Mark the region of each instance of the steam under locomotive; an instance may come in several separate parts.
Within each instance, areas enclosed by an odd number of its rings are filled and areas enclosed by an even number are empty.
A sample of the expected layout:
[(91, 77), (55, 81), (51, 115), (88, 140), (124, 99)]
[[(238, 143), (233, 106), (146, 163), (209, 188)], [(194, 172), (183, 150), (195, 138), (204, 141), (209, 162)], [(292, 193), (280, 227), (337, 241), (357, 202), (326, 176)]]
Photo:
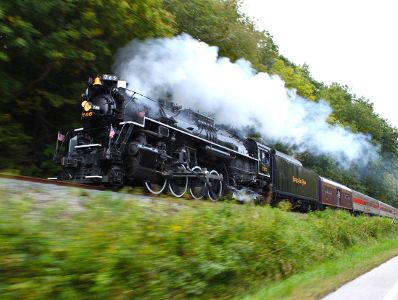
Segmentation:
[[(119, 187), (141, 181), (149, 192), (160, 195), (166, 189), (176, 197), (182, 197), (186, 192), (196, 199), (206, 197), (216, 202), (225, 192), (231, 192), (239, 201), (246, 201), (249, 197), (257, 203), (261, 203), (286, 199), (299, 203), (301, 207), (314, 209), (326, 205), (353, 210), (353, 197), (350, 189), (350, 199), (342, 198), (343, 192), (349, 189), (320, 177), (314, 172), (303, 167), (300, 161), (249, 138), (242, 138), (221, 126), (215, 124), (214, 119), (192, 110), (184, 108), (166, 100), (154, 100), (127, 89), (127, 83), (112, 75), (102, 75), (88, 81), (88, 85), (81, 104), (81, 116), (83, 127), (75, 129), (58, 139), (63, 142), (56, 152), (55, 158), (63, 167), (63, 172), (57, 179), (75, 182)], [(331, 186), (334, 186), (335, 196), (333, 201), (326, 197)]]

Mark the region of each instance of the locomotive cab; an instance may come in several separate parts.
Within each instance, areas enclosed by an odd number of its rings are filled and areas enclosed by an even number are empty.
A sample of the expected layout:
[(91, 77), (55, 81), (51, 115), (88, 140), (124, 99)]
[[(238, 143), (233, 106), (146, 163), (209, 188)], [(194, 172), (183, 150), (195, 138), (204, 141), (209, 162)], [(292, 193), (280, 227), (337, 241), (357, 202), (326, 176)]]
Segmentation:
[(249, 138), (245, 141), (245, 145), (248, 150), (249, 155), (253, 157), (254, 158), (258, 159), (258, 174), (262, 176), (270, 177), (271, 161), (271, 148), (268, 147), (250, 138)]

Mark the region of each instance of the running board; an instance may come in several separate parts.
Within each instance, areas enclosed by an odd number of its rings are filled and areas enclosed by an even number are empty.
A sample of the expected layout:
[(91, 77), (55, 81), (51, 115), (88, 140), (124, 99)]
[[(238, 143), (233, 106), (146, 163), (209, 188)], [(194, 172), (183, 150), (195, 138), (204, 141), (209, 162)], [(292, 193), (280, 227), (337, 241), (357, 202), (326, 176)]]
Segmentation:
[(102, 147), (102, 145), (100, 144), (88, 144), (86, 145), (81, 145), (75, 146), (75, 149), (85, 148), (92, 147)]

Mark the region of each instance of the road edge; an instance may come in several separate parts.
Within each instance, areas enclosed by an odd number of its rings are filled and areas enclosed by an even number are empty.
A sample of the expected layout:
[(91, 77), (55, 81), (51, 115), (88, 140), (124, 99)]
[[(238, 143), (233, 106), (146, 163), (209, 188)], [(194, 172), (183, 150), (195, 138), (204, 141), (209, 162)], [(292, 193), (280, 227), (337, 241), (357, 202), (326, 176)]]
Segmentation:
[(284, 280), (267, 285), (256, 291), (252, 291), (251, 294), (239, 297), (237, 299), (251, 300), (260, 299), (275, 299), (306, 300), (319, 299), (336, 290), (343, 285), (376, 267), (381, 264), (398, 255), (398, 237), (389, 237), (375, 242), (372, 244), (366, 244), (350, 248), (343, 254), (333, 260), (329, 260), (317, 266), (309, 268)]

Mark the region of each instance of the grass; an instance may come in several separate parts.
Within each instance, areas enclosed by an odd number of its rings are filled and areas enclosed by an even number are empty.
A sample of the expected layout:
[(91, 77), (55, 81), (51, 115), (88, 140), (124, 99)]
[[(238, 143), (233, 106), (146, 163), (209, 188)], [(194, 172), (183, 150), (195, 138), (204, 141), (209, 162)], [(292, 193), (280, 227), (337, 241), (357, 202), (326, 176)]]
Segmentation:
[(308, 214), (305, 218), (273, 208), (235, 205), (228, 203), (185, 202), (186, 206), (169, 200), (135, 201), (133, 196), (125, 194), (99, 193), (95, 196), (84, 192), (73, 192), (68, 199), (60, 198), (55, 193), (53, 201), (40, 202), (40, 193), (0, 191), (0, 299), (7, 299), (200, 299), (230, 299), (262, 285), (267, 285), (290, 278), (312, 266), (341, 257), (344, 252), (353, 247), (366, 248), (370, 245), (379, 245), (388, 236), (398, 233), (398, 223), (385, 218), (353, 217), (345, 212), (324, 211)]
[(361, 245), (354, 246), (348, 250), (337, 259), (329, 260), (319, 265), (313, 266), (304, 271), (292, 276), (285, 280), (276, 282), (268, 285), (253, 293), (244, 297), (240, 296), (238, 299), (248, 300), (265, 299), (271, 300), (276, 299), (295, 300), (318, 299), (332, 292), (345, 283), (352, 280), (389, 259), (398, 255), (398, 237), (394, 236), (371, 244), (365, 247)]

